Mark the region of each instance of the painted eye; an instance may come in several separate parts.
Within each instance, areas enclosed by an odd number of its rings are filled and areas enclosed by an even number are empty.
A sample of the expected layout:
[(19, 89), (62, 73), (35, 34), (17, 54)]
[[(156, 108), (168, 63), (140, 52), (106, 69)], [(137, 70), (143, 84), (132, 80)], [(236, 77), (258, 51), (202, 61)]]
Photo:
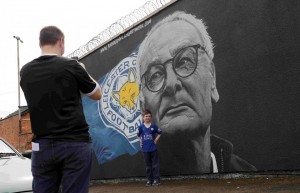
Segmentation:
[(165, 76), (165, 70), (163, 66), (161, 65), (154, 65), (156, 66), (152, 66), (149, 70), (146, 77), (146, 83), (149, 89), (154, 91), (159, 90), (162, 86), (164, 82)]
[(196, 49), (192, 47), (189, 47), (182, 50), (182, 51), (178, 53), (174, 59), (174, 67), (177, 74), (183, 77), (186, 77), (193, 73), (197, 65), (197, 54)]

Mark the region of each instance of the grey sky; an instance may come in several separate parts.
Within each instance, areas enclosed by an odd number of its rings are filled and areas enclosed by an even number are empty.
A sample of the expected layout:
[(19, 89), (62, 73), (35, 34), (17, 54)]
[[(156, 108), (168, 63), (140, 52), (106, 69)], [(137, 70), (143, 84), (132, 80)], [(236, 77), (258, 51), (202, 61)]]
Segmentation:
[[(17, 53), (17, 40), (12, 36), (19, 36), (24, 43), (20, 43), (19, 50), (20, 68), (26, 63), (40, 55), (40, 51), (38, 43), (39, 30), (43, 27), (49, 25), (56, 25), (63, 31), (66, 37), (65, 41), (66, 45), (65, 55), (70, 54), (81, 46), (86, 44), (90, 40), (113, 23), (144, 5), (148, 0), (107, 1), (91, 0), (86, 0), (82, 1), (76, 0), (54, 0), (50, 1), (42, 0), (10, 0), (1, 2), (0, 23), (1, 23), (0, 48), (1, 55), (0, 62), (0, 118), (3, 118), (18, 109), (18, 92)], [(21, 90), (21, 106), (27, 105)]]

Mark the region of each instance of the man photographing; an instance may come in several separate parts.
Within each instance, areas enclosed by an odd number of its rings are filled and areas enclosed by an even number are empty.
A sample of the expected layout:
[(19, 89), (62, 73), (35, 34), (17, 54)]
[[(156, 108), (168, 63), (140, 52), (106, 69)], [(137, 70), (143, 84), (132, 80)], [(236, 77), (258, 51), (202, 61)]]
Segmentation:
[(32, 144), (32, 163), (33, 185), (33, 191), (39, 193), (57, 193), (61, 184), (62, 192), (77, 193), (87, 193), (88, 189), (92, 158), (91, 139), (88, 130), (88, 126), (85, 119), (82, 106), (81, 93), (85, 94), (92, 99), (97, 100), (101, 99), (101, 90), (99, 84), (84, 70), (84, 65), (75, 60), (63, 57), (65, 45), (63, 32), (55, 26), (46, 26), (40, 32), (39, 42), (42, 55), (23, 66), (20, 73), (21, 79), (20, 83), (23, 90), (28, 105), (33, 135)]

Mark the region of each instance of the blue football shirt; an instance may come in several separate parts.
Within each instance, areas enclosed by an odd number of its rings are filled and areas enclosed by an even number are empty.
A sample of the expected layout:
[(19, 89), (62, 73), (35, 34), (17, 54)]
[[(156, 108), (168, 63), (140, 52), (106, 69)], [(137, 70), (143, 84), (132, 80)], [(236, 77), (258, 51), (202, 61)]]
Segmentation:
[(139, 126), (139, 130), (137, 136), (142, 138), (142, 152), (152, 152), (156, 150), (157, 150), (157, 147), (155, 143), (154, 145), (154, 141), (157, 135), (162, 133), (162, 131), (154, 124), (152, 122), (149, 128), (146, 127), (144, 123), (143, 123)]

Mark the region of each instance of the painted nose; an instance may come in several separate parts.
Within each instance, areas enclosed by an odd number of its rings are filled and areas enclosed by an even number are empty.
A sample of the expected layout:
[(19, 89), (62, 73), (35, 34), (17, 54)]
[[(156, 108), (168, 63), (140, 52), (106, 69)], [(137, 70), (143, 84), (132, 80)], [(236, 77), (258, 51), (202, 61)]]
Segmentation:
[(168, 62), (170, 63), (166, 64), (166, 75), (165, 84), (164, 93), (171, 96), (175, 94), (178, 89), (180, 89), (181, 85), (180, 79), (179, 81), (177, 74), (174, 71), (172, 66), (172, 62)]

